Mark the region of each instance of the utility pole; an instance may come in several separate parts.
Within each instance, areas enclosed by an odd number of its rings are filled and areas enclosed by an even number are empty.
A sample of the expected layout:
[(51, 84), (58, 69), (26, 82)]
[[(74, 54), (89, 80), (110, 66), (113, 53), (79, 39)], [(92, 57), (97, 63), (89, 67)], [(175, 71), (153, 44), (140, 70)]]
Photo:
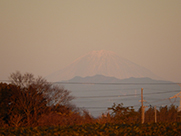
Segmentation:
[(144, 102), (143, 97), (143, 88), (141, 88), (141, 121), (143, 125), (145, 118), (145, 108), (149, 106), (144, 106), (143, 103)]
[(157, 113), (156, 106), (154, 107), (155, 111), (155, 123), (157, 123)]
[(177, 84), (180, 86), (180, 92), (177, 94), (169, 98), (169, 99), (176, 98), (180, 98), (180, 103), (178, 108), (178, 112), (181, 111), (181, 84)]
[(143, 100), (143, 88), (141, 88), (141, 115), (142, 125), (144, 122), (144, 113)]

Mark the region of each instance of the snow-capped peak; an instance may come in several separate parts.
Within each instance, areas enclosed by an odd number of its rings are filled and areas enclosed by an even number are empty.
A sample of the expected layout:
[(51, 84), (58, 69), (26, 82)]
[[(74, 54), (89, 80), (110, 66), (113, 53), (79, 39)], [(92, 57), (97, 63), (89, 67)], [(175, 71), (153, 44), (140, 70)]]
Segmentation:
[(112, 51), (101, 50), (99, 51), (93, 51), (77, 59), (72, 63), (68, 66), (63, 69), (56, 72), (48, 77), (46, 78), (51, 81), (56, 81), (67, 80), (72, 78), (76, 76), (86, 77), (87, 76), (93, 76), (99, 74), (99, 75), (110, 76), (115, 77), (121, 79), (132, 77), (147, 77), (154, 78), (155, 80), (156, 76), (153, 73), (145, 68), (138, 65), (128, 60), (121, 57)]

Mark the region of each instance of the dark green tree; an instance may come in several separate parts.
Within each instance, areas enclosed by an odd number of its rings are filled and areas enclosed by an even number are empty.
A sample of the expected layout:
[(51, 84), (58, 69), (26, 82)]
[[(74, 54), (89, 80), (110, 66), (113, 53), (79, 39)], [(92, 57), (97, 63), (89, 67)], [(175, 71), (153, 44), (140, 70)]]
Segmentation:
[(139, 120), (139, 113), (134, 110), (133, 107), (123, 107), (123, 103), (116, 105), (115, 102), (111, 108), (108, 108), (108, 110), (112, 110), (112, 111), (111, 115), (115, 123), (131, 123), (138, 122)]
[(145, 123), (149, 123), (147, 122), (151, 123), (154, 123), (155, 121), (155, 112), (154, 107), (150, 106), (148, 110), (146, 110), (145, 115)]
[(0, 83), (0, 116), (1, 122), (2, 124), (6, 124), (8, 123), (9, 113), (9, 108), (11, 104), (11, 102), (10, 98), (12, 95), (12, 90), (16, 90), (15, 91), (19, 90), (19, 87), (18, 87), (14, 85), (4, 83)]

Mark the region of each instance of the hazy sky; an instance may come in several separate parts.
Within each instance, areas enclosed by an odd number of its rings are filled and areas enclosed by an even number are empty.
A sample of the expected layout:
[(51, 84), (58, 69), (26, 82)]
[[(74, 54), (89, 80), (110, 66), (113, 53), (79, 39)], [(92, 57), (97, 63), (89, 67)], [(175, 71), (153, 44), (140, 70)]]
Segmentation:
[(27, 1), (23, 0), (0, 0), (0, 80), (8, 79), (9, 74), (18, 70), (21, 72), (30, 72), (36, 75), (46, 76), (66, 66), (79, 57), (91, 51), (104, 49), (116, 52), (117, 54), (150, 70), (157, 75), (164, 79), (177, 82), (181, 82), (181, 0), (112, 0), (35, 0), (31, 0)]

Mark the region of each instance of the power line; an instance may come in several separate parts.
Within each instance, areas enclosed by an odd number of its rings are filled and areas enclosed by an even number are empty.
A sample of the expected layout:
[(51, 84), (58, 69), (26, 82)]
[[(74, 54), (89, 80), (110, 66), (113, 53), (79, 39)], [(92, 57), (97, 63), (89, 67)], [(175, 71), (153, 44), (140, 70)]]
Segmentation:
[[(107, 109), (112, 107), (78, 107), (80, 108), (93, 109)], [(125, 107), (140, 107), (140, 105), (134, 105), (132, 106), (122, 106)]]
[[(92, 91), (90, 92), (94, 91), (137, 91), (141, 88), (121, 88), (117, 89), (100, 89), (88, 90), (85, 91)], [(77, 92), (80, 91), (82, 92), (84, 90), (75, 89), (77, 90), (72, 90)], [(133, 89), (134, 89), (135, 90), (133, 90)]]
[(135, 96), (135, 94), (130, 94), (126, 95), (116, 95), (102, 96), (88, 96), (76, 97), (77, 98), (100, 98), (113, 97), (118, 97), (131, 96)]
[[(119, 97), (132, 96), (138, 95), (138, 96), (142, 94), (137, 94), (133, 93), (135, 94), (120, 95), (111, 95), (107, 96), (109, 95), (105, 96), (87, 96), (75, 97), (78, 98), (100, 98), (113, 97)], [(175, 90), (171, 91), (159, 92), (148, 93), (144, 93), (144, 95), (156, 94), (160, 94), (174, 92), (180, 92), (180, 90)]]
[[(156, 103), (168, 100), (171, 100), (168, 98), (164, 98), (166, 99), (161, 99), (154, 101), (149, 102), (151, 103)], [(173, 101), (167, 101), (172, 104), (176, 102), (179, 102), (175, 100), (176, 101), (171, 102)]]
[(104, 109), (109, 107), (78, 107), (80, 108), (93, 109)]

